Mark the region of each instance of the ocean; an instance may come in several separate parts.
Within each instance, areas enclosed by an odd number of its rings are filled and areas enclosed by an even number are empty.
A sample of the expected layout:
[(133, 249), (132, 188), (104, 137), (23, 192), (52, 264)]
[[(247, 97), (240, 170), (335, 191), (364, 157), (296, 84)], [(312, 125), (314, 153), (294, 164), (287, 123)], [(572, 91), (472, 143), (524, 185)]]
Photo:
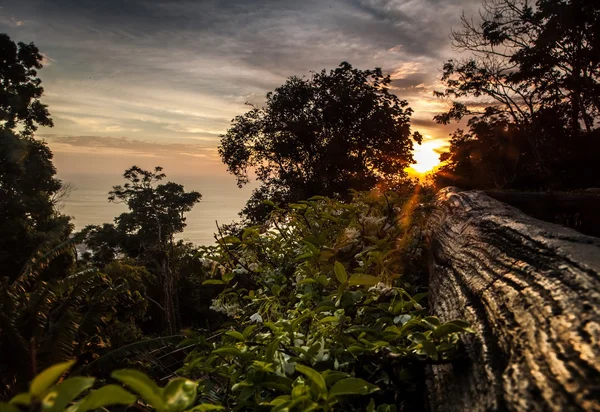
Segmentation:
[[(216, 231), (215, 220), (220, 224), (226, 224), (239, 219), (238, 213), (243, 207), (250, 196), (255, 185), (250, 184), (240, 189), (236, 185), (234, 176), (184, 176), (168, 175), (164, 182), (172, 181), (183, 185), (186, 191), (196, 190), (202, 194), (202, 200), (186, 216), (187, 227), (183, 233), (176, 235), (177, 239), (183, 239), (198, 245), (209, 245), (214, 243), (213, 235)], [(62, 213), (71, 216), (78, 231), (87, 225), (100, 225), (104, 223), (112, 223), (115, 217), (128, 210), (125, 205), (108, 202), (108, 193), (114, 185), (123, 184), (124, 180), (119, 174), (111, 175), (88, 174), (64, 175), (59, 174), (59, 178), (65, 183), (73, 185), (73, 190), (64, 202), (61, 209)]]

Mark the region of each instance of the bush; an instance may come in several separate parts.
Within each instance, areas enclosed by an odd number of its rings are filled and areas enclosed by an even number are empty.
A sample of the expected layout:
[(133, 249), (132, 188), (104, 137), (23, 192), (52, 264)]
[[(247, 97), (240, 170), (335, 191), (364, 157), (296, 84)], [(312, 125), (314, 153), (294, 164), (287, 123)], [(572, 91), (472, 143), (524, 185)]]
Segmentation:
[(353, 202), (345, 203), (320, 197), (289, 205), (289, 211), (277, 208), (265, 227), (247, 227), (240, 237), (228, 236), (221, 238), (218, 246), (203, 249), (202, 262), (213, 277), (204, 284), (222, 285), (223, 289), (210, 308), (228, 316), (231, 320), (219, 332), (209, 337), (188, 331), (189, 338), (181, 345), (197, 344), (181, 372), (201, 381), (202, 398), (232, 410), (393, 410), (406, 399), (425, 363), (447, 362), (457, 352), (458, 332), (470, 331), (464, 321), (441, 323), (437, 318), (428, 316), (424, 307), (426, 293), (419, 293), (413, 281), (424, 273), (423, 254), (424, 240), (422, 228), (428, 209), (425, 195), (414, 194), (406, 197), (374, 192), (356, 195)]

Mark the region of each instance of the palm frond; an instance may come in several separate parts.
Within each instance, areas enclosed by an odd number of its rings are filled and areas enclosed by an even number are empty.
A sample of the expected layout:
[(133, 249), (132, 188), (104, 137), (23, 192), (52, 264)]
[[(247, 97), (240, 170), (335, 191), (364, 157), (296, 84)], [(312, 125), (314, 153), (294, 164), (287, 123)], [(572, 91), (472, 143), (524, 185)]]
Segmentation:
[(50, 264), (53, 259), (68, 252), (73, 252), (76, 245), (82, 242), (82, 236), (75, 235), (68, 239), (56, 244), (55, 238), (46, 242), (39, 247), (28, 260), (17, 277), (13, 282), (13, 285), (26, 282), (32, 283), (38, 275)]
[(108, 370), (118, 364), (120, 360), (127, 358), (132, 359), (139, 358), (145, 355), (151, 354), (152, 352), (174, 346), (181, 342), (186, 337), (183, 335), (173, 335), (171, 336), (167, 336), (144, 340), (127, 345), (109, 352), (84, 367), (84, 371), (99, 370)]

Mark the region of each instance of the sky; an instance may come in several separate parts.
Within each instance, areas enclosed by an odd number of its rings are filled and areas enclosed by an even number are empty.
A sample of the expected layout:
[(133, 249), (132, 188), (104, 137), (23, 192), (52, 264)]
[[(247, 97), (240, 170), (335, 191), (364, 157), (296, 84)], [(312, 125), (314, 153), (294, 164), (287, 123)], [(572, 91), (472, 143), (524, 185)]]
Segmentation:
[(284, 83), (288, 76), (309, 76), (311, 71), (334, 68), (344, 60), (361, 69), (381, 68), (392, 76), (392, 92), (407, 100), (413, 109), (412, 128), (426, 136), (425, 144), (416, 152), (440, 151), (449, 134), (456, 126), (440, 127), (431, 118), (450, 104), (433, 96), (432, 91), (442, 89), (439, 79), (443, 62), (454, 55), (449, 37), (451, 28), (457, 28), (462, 11), (469, 15), (477, 13), (481, 0), (53, 0), (0, 0), (0, 32), (5, 32), (15, 41), (34, 42), (45, 56), (45, 68), (39, 72), (46, 93), (42, 101), (48, 105), (56, 127), (40, 129), (37, 136), (46, 139), (54, 153), (59, 174), (121, 172), (133, 163), (146, 167), (161, 165), (170, 173), (207, 176), (227, 174), (216, 153), (220, 135), (226, 131), (233, 117), (249, 110), (245, 103), (263, 105), (266, 93)]

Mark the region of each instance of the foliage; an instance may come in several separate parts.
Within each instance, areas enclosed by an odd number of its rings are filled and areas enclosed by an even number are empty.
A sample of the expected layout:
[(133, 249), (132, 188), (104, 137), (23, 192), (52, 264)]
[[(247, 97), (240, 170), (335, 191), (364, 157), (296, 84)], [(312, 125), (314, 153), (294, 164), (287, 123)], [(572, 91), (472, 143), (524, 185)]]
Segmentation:
[(174, 243), (174, 235), (183, 231), (185, 227), (185, 215), (201, 198), (200, 193), (193, 191), (186, 193), (182, 185), (171, 182), (158, 184), (166, 176), (158, 166), (152, 171), (147, 171), (135, 166), (126, 170), (123, 176), (127, 181), (124, 185), (115, 186), (109, 194), (109, 200), (113, 202), (126, 203), (130, 212), (123, 213), (115, 219), (115, 225), (105, 224), (100, 227), (89, 227), (86, 244), (93, 252), (92, 261), (97, 264), (106, 264), (121, 255), (135, 259), (158, 278), (157, 288), (159, 296), (163, 329), (170, 334), (176, 333), (180, 325), (176, 294), (178, 277), (176, 270), (176, 257), (179, 244)]
[(145, 290), (139, 275), (147, 273), (141, 268), (128, 267), (118, 262), (113, 263), (105, 268), (105, 274), (91, 268), (77, 272), (70, 267), (62, 267), (62, 277), (44, 278), (46, 268), (65, 255), (74, 255), (74, 246), (82, 240), (80, 235), (61, 243), (41, 248), (48, 251), (35, 256), (25, 266), (17, 278), (12, 280), (5, 278), (0, 281), (1, 290), (0, 297), (0, 392), (11, 393), (18, 389), (37, 368), (77, 356), (83, 364), (92, 361), (109, 348), (139, 340), (141, 334), (136, 324), (144, 319), (147, 303), (143, 296)]
[(463, 17), (462, 29), (453, 33), (454, 46), (460, 51), (469, 52), (470, 56), (463, 60), (450, 60), (444, 65), (442, 80), (447, 88), (436, 95), (455, 100), (450, 110), (435, 117), (438, 122), (445, 124), (468, 116), (469, 133), (458, 131), (453, 137), (450, 153), (443, 159), (448, 161), (438, 175), (438, 185), (458, 184), (464, 187), (537, 189), (541, 187), (560, 188), (584, 187), (598, 181), (598, 173), (589, 161), (589, 153), (598, 150), (597, 133), (600, 118), (600, 101), (597, 94), (600, 89), (600, 52), (597, 34), (600, 28), (600, 5), (594, 0), (572, 1), (540, 0), (533, 4), (525, 0), (496, 0), (484, 2), (479, 22)]
[(68, 218), (57, 213), (52, 197), (61, 189), (61, 182), (55, 178), (56, 171), (52, 163), (52, 154), (45, 143), (19, 136), (8, 130), (0, 130), (0, 226), (3, 230), (3, 235), (0, 241), (0, 273), (13, 280), (31, 256), (38, 250), (39, 246), (48, 242), (65, 240), (71, 229)]
[(157, 167), (152, 171), (147, 171), (135, 166), (126, 170), (123, 176), (128, 182), (123, 185), (115, 186), (109, 194), (109, 200), (118, 203), (125, 203), (130, 211), (120, 215), (116, 220), (117, 229), (123, 233), (136, 238), (140, 247), (148, 247), (173, 241), (174, 234), (182, 232), (185, 227), (185, 220), (184, 213), (189, 212), (195, 204), (200, 201), (201, 195), (197, 192), (185, 192), (182, 185), (171, 182), (155, 185), (165, 177), (161, 167)]
[[(391, 77), (383, 75), (381, 70), (359, 70), (344, 62), (334, 70), (315, 73), (309, 79), (292, 77), (283, 85), (268, 95), (265, 108), (254, 107), (249, 112), (234, 119), (231, 128), (222, 137), (219, 152), (229, 171), (236, 176), (240, 186), (249, 182), (248, 169), (252, 167), (262, 185), (254, 192), (242, 214), (255, 223), (264, 221), (270, 209), (262, 201), (268, 199), (283, 205), (317, 195), (333, 196), (338, 194), (347, 199), (350, 190), (371, 190), (381, 181), (395, 187), (407, 177), (403, 170), (412, 160), (412, 144), (409, 120), (412, 113), (407, 102), (388, 92)], [(421, 136), (416, 132), (412, 138), (420, 144)]]
[(84, 412), (102, 409), (110, 405), (129, 405), (136, 404), (139, 396), (144, 404), (159, 412), (204, 411), (201, 407), (191, 408), (195, 402), (197, 394), (197, 383), (184, 378), (171, 379), (164, 388), (159, 387), (148, 377), (144, 374), (135, 370), (125, 369), (115, 371), (111, 374), (112, 378), (120, 382), (138, 395), (135, 395), (117, 384), (103, 385), (95, 389), (96, 379), (92, 377), (69, 377), (65, 379), (60, 379), (74, 365), (75, 361), (68, 361), (51, 366), (34, 378), (31, 383), (28, 392), (21, 393), (12, 398), (9, 403), (0, 403), (0, 410), (8, 412), (18, 412), (22, 410), (32, 411), (63, 412)]
[(27, 44), (20, 42), (16, 45), (7, 34), (0, 33), (0, 116), (0, 130), (12, 130), (22, 124), (22, 136), (31, 136), (37, 129), (37, 125), (48, 126), (54, 125), (48, 114), (47, 106), (41, 103), (39, 99), (44, 91), (40, 80), (37, 76), (37, 71), (43, 67), (43, 57), (36, 46), (32, 43)]
[(254, 227), (245, 229), (241, 237), (229, 236), (219, 239), (219, 246), (204, 249), (201, 261), (214, 276), (204, 284), (222, 285), (223, 291), (213, 302), (212, 310), (225, 313), (230, 318), (221, 331), (209, 337), (192, 332), (182, 345), (197, 344), (181, 372), (193, 378), (199, 378), (204, 400), (231, 410), (376, 410), (393, 410), (409, 398), (407, 392), (414, 388), (425, 363), (445, 363), (457, 353), (458, 332), (469, 331), (467, 323), (460, 321), (442, 323), (435, 317), (428, 316), (424, 308), (425, 293), (420, 293), (414, 282), (424, 275), (422, 222), (427, 216), (426, 195), (414, 194), (403, 197), (396, 193), (358, 193), (353, 202), (347, 203), (320, 197), (290, 205), (289, 211), (276, 208), (264, 230)]

